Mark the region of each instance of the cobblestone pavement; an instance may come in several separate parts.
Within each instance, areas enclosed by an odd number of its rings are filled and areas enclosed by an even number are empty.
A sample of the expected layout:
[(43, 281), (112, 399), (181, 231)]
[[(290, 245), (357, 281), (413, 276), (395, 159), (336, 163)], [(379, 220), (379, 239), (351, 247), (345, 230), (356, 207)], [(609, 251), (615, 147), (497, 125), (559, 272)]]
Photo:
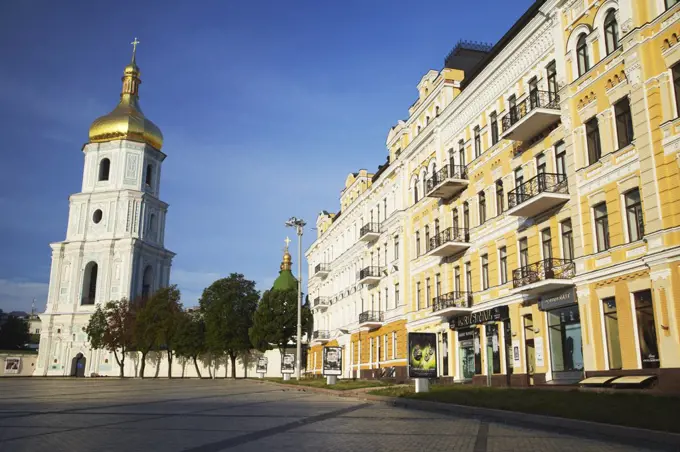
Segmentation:
[(446, 451), (643, 451), (639, 446), (621, 444), (600, 438), (583, 438), (557, 432), (503, 424), (470, 417), (457, 417), (411, 410), (306, 392), (284, 391), (274, 386), (243, 380), (192, 380), (42, 379), (0, 379), (0, 450), (16, 452), (23, 451), (168, 451), (213, 452), (224, 450), (233, 451), (425, 451), (429, 452)]

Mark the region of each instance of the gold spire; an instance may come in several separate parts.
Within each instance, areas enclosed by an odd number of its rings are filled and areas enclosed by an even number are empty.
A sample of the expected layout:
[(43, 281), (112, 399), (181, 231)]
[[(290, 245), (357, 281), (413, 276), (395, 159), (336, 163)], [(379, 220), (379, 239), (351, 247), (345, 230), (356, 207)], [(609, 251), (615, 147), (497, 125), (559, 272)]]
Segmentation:
[(140, 42), (136, 39), (132, 42), (133, 48), (131, 63), (125, 67), (122, 79), (123, 84), (118, 106), (110, 113), (95, 120), (92, 124), (89, 131), (89, 142), (104, 142), (123, 139), (146, 143), (159, 150), (162, 148), (163, 138), (161, 131), (155, 124), (145, 117), (139, 104), (138, 90), (141, 83), (139, 68), (136, 63), (136, 47)]
[(282, 271), (287, 270), (291, 271), (292, 265), (292, 261), (291, 256), (288, 250), (289, 244), (291, 240), (287, 237), (284, 241), (286, 244), (284, 250), (283, 260), (281, 264), (280, 268)]

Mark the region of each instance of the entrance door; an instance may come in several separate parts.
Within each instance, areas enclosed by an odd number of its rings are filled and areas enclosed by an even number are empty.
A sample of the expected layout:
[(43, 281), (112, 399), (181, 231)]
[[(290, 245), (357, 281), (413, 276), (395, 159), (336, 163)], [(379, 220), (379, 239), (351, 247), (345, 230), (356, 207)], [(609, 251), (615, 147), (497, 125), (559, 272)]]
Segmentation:
[(487, 386), (492, 386), (492, 380), (491, 376), (493, 375), (493, 347), (491, 341), (491, 337), (487, 336), (486, 339), (486, 358)]
[(73, 358), (72, 363), (70, 376), (77, 377), (85, 377), (85, 369), (86, 359), (81, 352), (79, 353)]
[(532, 315), (526, 315), (524, 318), (525, 346), (526, 366), (526, 371), (528, 378), (528, 385), (534, 385), (535, 361), (535, 353), (534, 336)]

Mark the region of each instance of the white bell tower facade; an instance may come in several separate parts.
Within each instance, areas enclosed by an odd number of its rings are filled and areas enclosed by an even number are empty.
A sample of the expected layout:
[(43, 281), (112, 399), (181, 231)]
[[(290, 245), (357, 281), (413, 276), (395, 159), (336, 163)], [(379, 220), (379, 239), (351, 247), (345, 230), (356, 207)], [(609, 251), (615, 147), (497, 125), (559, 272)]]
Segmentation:
[(69, 215), (65, 241), (51, 243), (52, 259), (46, 311), (40, 315), (42, 323), (38, 362), (34, 375), (118, 375), (118, 366), (107, 351), (91, 350), (84, 330), (97, 305), (125, 298), (129, 300), (152, 293), (159, 288), (168, 285), (173, 254), (165, 248), (165, 223), (168, 204), (160, 200), (161, 168), (166, 155), (161, 150), (163, 139), (160, 130), (144, 116), (138, 102), (139, 70), (134, 59), (125, 69), (120, 103), (112, 112), (96, 120), (90, 128), (89, 141), (83, 148), (84, 165), (81, 191), (69, 197)]

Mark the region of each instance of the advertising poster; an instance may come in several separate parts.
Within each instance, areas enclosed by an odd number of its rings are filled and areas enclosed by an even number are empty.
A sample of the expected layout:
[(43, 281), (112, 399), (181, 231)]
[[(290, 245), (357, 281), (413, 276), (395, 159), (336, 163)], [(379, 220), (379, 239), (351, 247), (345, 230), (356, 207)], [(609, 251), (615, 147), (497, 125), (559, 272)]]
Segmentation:
[(518, 340), (513, 340), (512, 343), (512, 348), (513, 352), (512, 352), (514, 368), (519, 369), (521, 365), (520, 358), (520, 341)]
[(267, 370), (268, 360), (266, 357), (259, 357), (257, 361), (256, 369), (256, 373), (265, 373), (266, 375)]
[(20, 372), (21, 362), (21, 358), (13, 358), (9, 357), (11, 358), (6, 358), (5, 362), (4, 373), (7, 374), (17, 374)]
[(284, 374), (288, 373), (289, 374), (293, 374), (295, 371), (295, 355), (293, 354), (284, 354), (283, 357), (281, 367), (281, 373)]
[(340, 376), (342, 373), (342, 347), (323, 347), (323, 376)]
[(544, 359), (543, 348), (543, 338), (539, 336), (534, 338), (535, 352), (535, 362), (537, 367), (541, 367), (545, 365)]
[(437, 337), (435, 333), (408, 333), (409, 359), (408, 373), (410, 378), (437, 378), (437, 358), (436, 353), (437, 341)]

